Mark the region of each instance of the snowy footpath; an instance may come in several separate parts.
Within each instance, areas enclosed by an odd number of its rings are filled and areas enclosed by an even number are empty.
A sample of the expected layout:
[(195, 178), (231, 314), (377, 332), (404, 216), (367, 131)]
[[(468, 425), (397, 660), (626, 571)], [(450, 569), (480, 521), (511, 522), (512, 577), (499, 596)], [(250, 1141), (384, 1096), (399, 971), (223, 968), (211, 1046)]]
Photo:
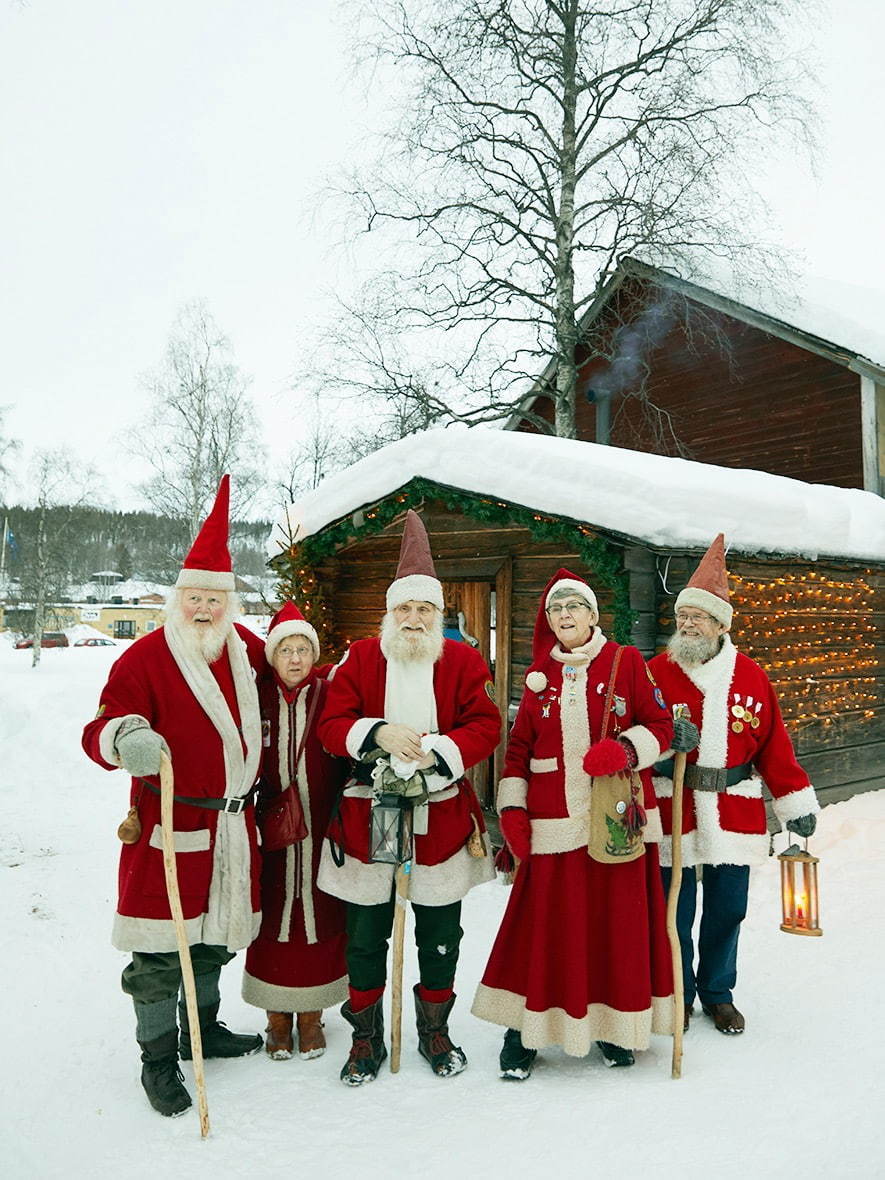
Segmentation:
[[(141, 1089), (131, 1005), (118, 986), (126, 958), (108, 945), (116, 890), (117, 826), (127, 810), (127, 779), (91, 764), (79, 748), (81, 727), (93, 714), (114, 648), (44, 650), (39, 670), (0, 637), (0, 952), (3, 974), (0, 1086), (0, 1174), (8, 1180), (98, 1176), (271, 1177), (435, 1178), (580, 1176), (680, 1180), (802, 1176), (805, 1180), (885, 1177), (885, 1034), (880, 1018), (885, 976), (885, 790), (825, 809), (812, 850), (821, 857), (821, 940), (781, 934), (776, 860), (755, 871), (741, 949), (737, 1001), (747, 1018), (747, 1034), (728, 1039), (698, 1016), (685, 1040), (682, 1080), (670, 1080), (671, 1041), (657, 1037), (632, 1070), (606, 1070), (598, 1053), (578, 1061), (552, 1049), (540, 1054), (532, 1079), (523, 1085), (498, 1081), (495, 1068), (502, 1031), (473, 1019), (469, 1006), (506, 901), (506, 889), (494, 882), (474, 891), (464, 904), (464, 939), (452, 1029), (471, 1061), (463, 1076), (437, 1080), (416, 1054), (411, 1011), (405, 1012), (403, 1068), (358, 1091), (343, 1087), (336, 1076), (349, 1045), (348, 1029), (336, 1011), (325, 1017), (329, 1049), (321, 1060), (272, 1062), (263, 1055), (205, 1066), (212, 1134), (202, 1143), (196, 1113), (165, 1120), (151, 1111)], [(236, 1030), (263, 1030), (263, 1015), (239, 999), (242, 954), (223, 973), (222, 1017)], [(414, 982), (414, 952), (407, 954), (407, 988)]]

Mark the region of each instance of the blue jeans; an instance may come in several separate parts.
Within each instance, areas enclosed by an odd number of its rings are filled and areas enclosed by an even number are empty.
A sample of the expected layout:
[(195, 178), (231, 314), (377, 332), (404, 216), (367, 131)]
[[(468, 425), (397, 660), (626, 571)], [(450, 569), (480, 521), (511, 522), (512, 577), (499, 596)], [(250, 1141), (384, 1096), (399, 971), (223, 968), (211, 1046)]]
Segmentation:
[[(692, 935), (697, 905), (697, 874), (694, 865), (683, 869), (676, 919), (682, 957), (685, 1005), (691, 1004), (697, 994), (702, 1004), (731, 1002), (736, 981), (738, 940), (741, 922), (746, 915), (749, 880), (749, 866), (728, 864), (714, 865), (704, 864), (702, 875), (703, 900), (698, 943), (698, 966), (694, 969), (694, 949)], [(669, 889), (672, 873), (671, 868), (661, 868), (665, 894)]]

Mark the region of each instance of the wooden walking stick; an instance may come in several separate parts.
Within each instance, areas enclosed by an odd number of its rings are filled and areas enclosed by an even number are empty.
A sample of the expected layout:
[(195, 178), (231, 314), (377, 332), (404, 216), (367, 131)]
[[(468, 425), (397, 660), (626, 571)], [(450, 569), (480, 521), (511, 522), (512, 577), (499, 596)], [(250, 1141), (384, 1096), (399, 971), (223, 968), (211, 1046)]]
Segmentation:
[(391, 1073), (397, 1073), (400, 1067), (402, 1020), (402, 997), (405, 917), (411, 861), (407, 861), (397, 867), (396, 878), (395, 905), (393, 932), (392, 976), (391, 987)]
[(673, 1043), (671, 1077), (675, 1079), (681, 1078), (681, 1071), (684, 1013), (684, 990), (681, 949), (676, 920), (677, 908), (682, 876), (682, 851), (681, 846), (683, 787), (686, 759), (685, 752), (676, 752), (674, 756), (672, 810), (672, 870), (667, 902), (667, 931), (670, 942), (674, 977), (674, 1010)]
[(161, 822), (165, 877), (168, 898), (175, 929), (189, 1024), (193, 1066), (197, 1093), (201, 1135), (205, 1139), (209, 1133), (209, 1121), (203, 1065), (202, 1042), (199, 1020), (194, 974), (181, 903), (174, 846), (173, 809), (174, 777), (171, 761), (165, 752), (161, 752), (160, 778), (161, 784)]

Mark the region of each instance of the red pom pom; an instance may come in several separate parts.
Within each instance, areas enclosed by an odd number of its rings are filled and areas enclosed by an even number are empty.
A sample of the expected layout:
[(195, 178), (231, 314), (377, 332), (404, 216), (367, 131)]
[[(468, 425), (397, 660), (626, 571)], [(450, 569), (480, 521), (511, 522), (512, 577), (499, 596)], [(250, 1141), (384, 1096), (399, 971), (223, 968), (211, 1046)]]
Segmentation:
[(583, 766), (586, 773), (591, 776), (608, 776), (616, 774), (627, 769), (629, 765), (629, 757), (624, 744), (617, 740), (610, 738), (605, 738), (590, 747), (583, 760)]
[(500, 828), (513, 855), (520, 860), (528, 859), (531, 849), (531, 825), (527, 812), (524, 808), (507, 808), (500, 814)]

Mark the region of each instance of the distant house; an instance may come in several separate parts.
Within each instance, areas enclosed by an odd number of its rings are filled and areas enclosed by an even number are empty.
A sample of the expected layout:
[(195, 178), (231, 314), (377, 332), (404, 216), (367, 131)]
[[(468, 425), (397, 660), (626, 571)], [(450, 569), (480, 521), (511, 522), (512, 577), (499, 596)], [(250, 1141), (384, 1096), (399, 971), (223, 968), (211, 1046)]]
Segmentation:
[[(641, 451), (681, 456), (727, 467), (757, 469), (815, 483), (885, 492), (885, 327), (862, 329), (851, 319), (852, 310), (802, 302), (787, 311), (749, 304), (628, 258), (583, 315), (578, 360), (577, 438)], [(556, 375), (552, 364), (538, 379), (530, 406), (533, 413), (552, 422), (553, 406), (545, 392)], [(511, 429), (533, 429), (517, 414), (507, 423)]]
[[(377, 632), (386, 590), (396, 567), (404, 511), (411, 506), (423, 515), (450, 616), (463, 612), (467, 629), (493, 667), (498, 705), (504, 714), (521, 695), (539, 596), (549, 576), (561, 564), (586, 577), (598, 594), (603, 630), (623, 642), (633, 642), (648, 656), (663, 647), (671, 630), (674, 598), (717, 531), (725, 531), (736, 616), (733, 632), (738, 645), (765, 666), (777, 687), (788, 726), (812, 778), (831, 802), (861, 789), (885, 786), (885, 500), (869, 492), (816, 485), (754, 471), (742, 471), (564, 439), (514, 432), (458, 428), (430, 431), (392, 444), (327, 480), (293, 507), (272, 535), (268, 554), (283, 583), (321, 633), (324, 659), (339, 656), (351, 640)], [(500, 748), (494, 766), (479, 768), (473, 778), (480, 798), (487, 804), (502, 761)]]

